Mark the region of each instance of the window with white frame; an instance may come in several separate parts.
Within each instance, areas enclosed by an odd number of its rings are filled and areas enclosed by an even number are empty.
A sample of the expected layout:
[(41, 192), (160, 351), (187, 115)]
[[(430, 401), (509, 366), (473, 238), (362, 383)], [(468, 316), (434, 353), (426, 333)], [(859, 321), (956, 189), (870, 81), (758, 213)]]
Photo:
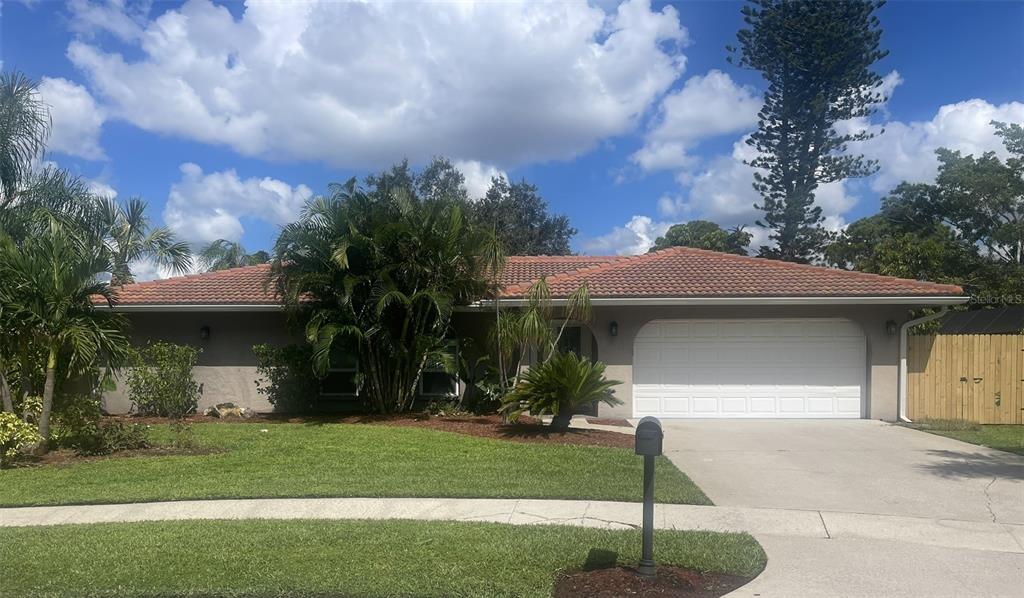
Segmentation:
[(342, 349), (335, 349), (331, 354), (329, 368), (326, 375), (321, 381), (321, 395), (331, 397), (341, 397), (356, 396), (358, 392), (357, 376), (358, 372), (358, 357), (354, 352)]
[[(451, 373), (445, 368), (440, 359), (427, 364), (420, 379), (419, 394), (425, 397), (453, 397), (459, 395), (459, 381), (458, 376)], [(456, 364), (458, 359), (458, 344), (456, 340), (451, 340), (446, 346), (446, 359), (452, 364)]]

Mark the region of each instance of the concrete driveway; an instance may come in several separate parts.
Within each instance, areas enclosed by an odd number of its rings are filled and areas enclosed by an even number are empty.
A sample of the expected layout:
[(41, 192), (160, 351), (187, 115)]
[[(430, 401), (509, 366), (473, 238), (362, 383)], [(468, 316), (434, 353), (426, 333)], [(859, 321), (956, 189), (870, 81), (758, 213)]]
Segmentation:
[(1024, 458), (899, 426), (871, 420), (793, 420), (775, 421), (667, 420), (662, 423), (666, 431), (665, 448), (667, 455), (707, 493), (716, 505), (835, 511), (1024, 524)]
[(701, 487), (717, 506), (817, 511), (827, 532), (827, 522), (839, 518), (849, 525), (875, 526), (874, 539), (836, 533), (826, 538), (797, 537), (783, 533), (755, 534), (769, 556), (768, 566), (761, 576), (732, 595), (767, 598), (790, 596), (1024, 596), (1024, 555), (1020, 551), (986, 550), (929, 543), (928, 534), (905, 533), (896, 525), (878, 535), (879, 515), (919, 518), (914, 528), (944, 532), (971, 525), (963, 522), (993, 522), (1017, 535), (1020, 548), (1024, 550), (1019, 524), (1024, 524), (1024, 458), (893, 425), (867, 420), (802, 420), (782, 421), (664, 420), (666, 455)]

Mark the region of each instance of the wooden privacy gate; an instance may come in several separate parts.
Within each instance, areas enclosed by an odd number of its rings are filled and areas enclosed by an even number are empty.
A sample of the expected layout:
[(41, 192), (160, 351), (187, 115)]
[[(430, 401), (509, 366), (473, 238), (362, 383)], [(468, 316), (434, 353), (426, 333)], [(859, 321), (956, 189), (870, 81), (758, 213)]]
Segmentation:
[(908, 394), (907, 415), (913, 420), (929, 418), (965, 420), (985, 424), (1024, 424), (1024, 335), (963, 335), (909, 336), (908, 341)]

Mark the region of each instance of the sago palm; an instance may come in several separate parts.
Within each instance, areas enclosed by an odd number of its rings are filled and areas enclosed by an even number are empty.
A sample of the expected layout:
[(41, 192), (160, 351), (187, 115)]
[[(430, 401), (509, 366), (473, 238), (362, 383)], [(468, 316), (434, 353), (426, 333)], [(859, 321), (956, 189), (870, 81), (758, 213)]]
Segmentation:
[(505, 399), (502, 409), (513, 421), (526, 411), (538, 416), (553, 414), (552, 426), (558, 428), (567, 427), (574, 409), (578, 406), (598, 402), (613, 406), (621, 404), (611, 390), (622, 382), (604, 379), (605, 364), (598, 362), (592, 362), (571, 352), (559, 353), (543, 363), (531, 367)]

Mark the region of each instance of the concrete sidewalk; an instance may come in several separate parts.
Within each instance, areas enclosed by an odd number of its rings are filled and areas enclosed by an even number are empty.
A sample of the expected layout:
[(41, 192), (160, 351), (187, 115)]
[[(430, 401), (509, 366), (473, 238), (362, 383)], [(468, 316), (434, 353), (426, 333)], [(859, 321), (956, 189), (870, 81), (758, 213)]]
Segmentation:
[[(640, 503), (555, 500), (368, 498), (324, 498), (320, 499), (267, 499), (186, 501), (100, 505), (10, 508), (0, 509), (0, 526), (37, 526), (41, 525), (205, 519), (397, 519), (479, 521), (515, 524), (554, 524), (617, 529), (636, 528), (642, 523)], [(1024, 525), (817, 511), (683, 505), (656, 505), (655, 526), (660, 529), (747, 532), (759, 538), (774, 537), (828, 540), (847, 539), (878, 540), (944, 548), (1024, 554)]]

